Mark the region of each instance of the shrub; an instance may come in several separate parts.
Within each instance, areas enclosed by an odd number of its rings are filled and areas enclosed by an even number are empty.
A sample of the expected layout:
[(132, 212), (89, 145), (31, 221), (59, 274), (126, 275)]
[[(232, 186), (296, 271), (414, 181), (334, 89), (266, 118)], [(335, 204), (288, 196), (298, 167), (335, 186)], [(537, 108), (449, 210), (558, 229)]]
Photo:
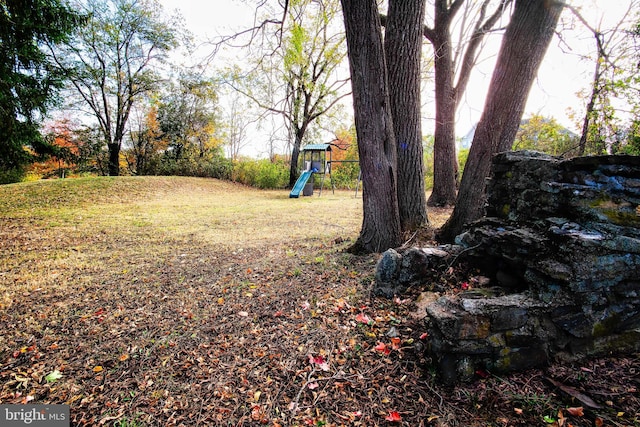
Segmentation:
[(289, 169), (288, 164), (282, 160), (277, 160), (273, 162), (267, 159), (255, 160), (247, 159), (236, 162), (233, 167), (232, 180), (250, 186), (262, 189), (281, 189), (286, 187), (288, 183)]
[(13, 168), (6, 170), (0, 170), (0, 184), (7, 184), (14, 183), (22, 181), (25, 175), (25, 171), (20, 168)]
[(210, 158), (185, 158), (177, 160), (169, 159), (165, 159), (156, 166), (149, 174), (184, 176), (191, 176), (224, 179), (230, 180), (233, 166), (231, 161), (221, 156)]

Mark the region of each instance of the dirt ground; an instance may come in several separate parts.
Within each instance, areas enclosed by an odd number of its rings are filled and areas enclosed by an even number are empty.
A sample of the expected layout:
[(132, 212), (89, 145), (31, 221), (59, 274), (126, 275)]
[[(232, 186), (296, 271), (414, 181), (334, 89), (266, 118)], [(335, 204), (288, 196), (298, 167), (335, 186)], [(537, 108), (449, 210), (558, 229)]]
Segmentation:
[[(638, 355), (614, 356), (575, 363), (558, 363), (541, 369), (500, 377), (483, 373), (472, 383), (445, 388), (439, 381), (432, 362), (417, 350), (426, 339), (423, 322), (410, 315), (416, 309), (411, 294), (392, 300), (373, 298), (370, 292), (377, 256), (353, 256), (344, 251), (357, 235), (361, 219), (361, 201), (346, 192), (290, 201), (286, 192), (262, 192), (215, 181), (184, 178), (106, 179), (0, 186), (0, 403), (64, 403), (71, 406), (72, 426), (254, 426), (640, 426), (640, 362)], [(433, 211), (434, 223), (446, 217), (446, 211)], [(454, 273), (449, 280), (454, 293), (458, 283)]]

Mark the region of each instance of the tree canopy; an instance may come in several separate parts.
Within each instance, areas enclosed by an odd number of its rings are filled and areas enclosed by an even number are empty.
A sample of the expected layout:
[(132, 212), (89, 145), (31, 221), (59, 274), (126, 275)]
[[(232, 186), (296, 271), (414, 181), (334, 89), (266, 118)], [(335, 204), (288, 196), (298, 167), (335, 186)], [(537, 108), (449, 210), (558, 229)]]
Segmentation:
[(71, 83), (79, 105), (96, 119), (109, 153), (109, 175), (120, 175), (120, 151), (127, 129), (127, 124), (134, 104), (144, 95), (155, 89), (162, 78), (158, 69), (168, 52), (177, 45), (176, 23), (166, 19), (159, 3), (155, 0), (87, 0), (76, 5), (90, 17), (86, 26), (82, 27), (63, 48), (54, 49), (57, 62)]
[(3, 0), (0, 4), (0, 182), (18, 180), (25, 165), (34, 159), (34, 154), (50, 152), (54, 148), (46, 143), (39, 132), (40, 119), (54, 102), (57, 91), (62, 85), (63, 76), (53, 64), (45, 49), (47, 45), (55, 45), (67, 40), (72, 31), (82, 22), (82, 17), (67, 6), (64, 2), (57, 0)]

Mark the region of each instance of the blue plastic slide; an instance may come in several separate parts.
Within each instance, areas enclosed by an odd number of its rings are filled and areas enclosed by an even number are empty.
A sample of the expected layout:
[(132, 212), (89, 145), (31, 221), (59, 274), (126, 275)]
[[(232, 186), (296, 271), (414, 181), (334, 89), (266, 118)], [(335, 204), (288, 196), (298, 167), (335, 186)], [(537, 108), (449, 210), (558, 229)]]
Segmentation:
[(296, 182), (293, 188), (290, 193), (289, 198), (298, 198), (302, 192), (306, 183), (307, 183), (310, 177), (312, 176), (313, 172), (312, 170), (307, 170), (302, 173)]

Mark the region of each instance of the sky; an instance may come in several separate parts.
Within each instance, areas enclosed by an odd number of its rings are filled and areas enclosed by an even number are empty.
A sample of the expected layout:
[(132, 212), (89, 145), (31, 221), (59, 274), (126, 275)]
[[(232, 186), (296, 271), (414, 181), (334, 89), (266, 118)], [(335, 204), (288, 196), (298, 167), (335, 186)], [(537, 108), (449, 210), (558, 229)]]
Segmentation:
[[(581, 91), (588, 91), (594, 68), (593, 62), (583, 58), (594, 52), (595, 44), (592, 34), (576, 22), (573, 30), (563, 30), (563, 36), (566, 43), (561, 43), (556, 36), (549, 48), (530, 93), (524, 117), (536, 114), (554, 118), (563, 125), (579, 134), (579, 125), (576, 119), (571, 117), (571, 111), (580, 115), (584, 108), (584, 101), (578, 98), (577, 94)], [(184, 18), (186, 26), (195, 36), (201, 39), (213, 38), (220, 35), (228, 35), (251, 24), (253, 19), (253, 1), (229, 0), (160, 0), (168, 13), (178, 9)], [(496, 42), (487, 46), (484, 60), (479, 64), (473, 74), (458, 114), (456, 128), (459, 137), (464, 136), (480, 118), (500, 39), (496, 38)], [(595, 26), (600, 22), (603, 29), (618, 22), (632, 0), (569, 0), (571, 4), (579, 8), (586, 20)], [(433, 105), (422, 97), (426, 102), (424, 114), (425, 118), (423, 133), (428, 134), (433, 127)], [(571, 23), (570, 14), (565, 10), (562, 20), (565, 26)]]

